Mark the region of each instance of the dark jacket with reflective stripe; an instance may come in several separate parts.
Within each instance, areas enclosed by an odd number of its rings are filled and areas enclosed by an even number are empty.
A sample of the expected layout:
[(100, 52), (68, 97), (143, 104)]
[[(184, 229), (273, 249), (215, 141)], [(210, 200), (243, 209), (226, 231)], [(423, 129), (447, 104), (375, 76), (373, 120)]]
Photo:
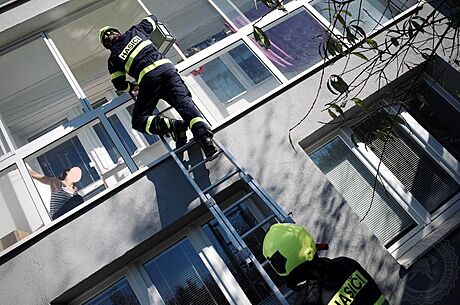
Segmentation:
[[(154, 15), (145, 18), (138, 24), (133, 26), (119, 37), (111, 48), (111, 53), (108, 62), (108, 70), (111, 75), (113, 84), (116, 89), (122, 91), (130, 91), (130, 84), (126, 80), (126, 74), (132, 76), (135, 80), (139, 80), (139, 74), (144, 68), (157, 61), (164, 58), (163, 54), (159, 52), (149, 39), (150, 35), (155, 28), (157, 19)], [(160, 73), (167, 68), (171, 68), (171, 65), (164, 65), (157, 68), (149, 73)]]
[(297, 292), (296, 297), (295, 305), (362, 305), (389, 304), (385, 300), (378, 287), (370, 275), (363, 269), (359, 263), (352, 259), (345, 257), (334, 258), (336, 259), (322, 258), (317, 258), (318, 268), (313, 269), (309, 261), (297, 267), (286, 277), (288, 285), (291, 289)]

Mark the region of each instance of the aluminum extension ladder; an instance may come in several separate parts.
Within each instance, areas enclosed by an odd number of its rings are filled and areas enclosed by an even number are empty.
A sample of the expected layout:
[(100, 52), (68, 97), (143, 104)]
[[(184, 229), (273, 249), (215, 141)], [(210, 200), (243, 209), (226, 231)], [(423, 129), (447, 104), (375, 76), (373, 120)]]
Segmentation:
[[(185, 145), (174, 150), (170, 146), (164, 137), (160, 137), (168, 151), (199, 196), (202, 203), (208, 208), (231, 242), (236, 248), (239, 254), (245, 259), (248, 264), (252, 263), (266, 282), (276, 297), (282, 305), (289, 305), (284, 296), (263, 268), (252, 252), (248, 248), (243, 239), (237, 232), (209, 192), (229, 179), (238, 175), (240, 180), (246, 184), (252, 191), (256, 195), (272, 210), (275, 216), (283, 222), (292, 222), (289, 217), (283, 210), (260, 186), (236, 161), (234, 156), (219, 142), (215, 139), (212, 140), (216, 146), (217, 150), (216, 154), (208, 158), (203, 157), (204, 159), (187, 169), (183, 162), (179, 159), (178, 154), (182, 153), (195, 144), (198, 145), (194, 140), (190, 141)], [(196, 169), (217, 158), (221, 154), (227, 158), (230, 162), (234, 169), (229, 173), (212, 184), (202, 190), (191, 174)], [(249, 196), (244, 196), (229, 206), (237, 205)]]

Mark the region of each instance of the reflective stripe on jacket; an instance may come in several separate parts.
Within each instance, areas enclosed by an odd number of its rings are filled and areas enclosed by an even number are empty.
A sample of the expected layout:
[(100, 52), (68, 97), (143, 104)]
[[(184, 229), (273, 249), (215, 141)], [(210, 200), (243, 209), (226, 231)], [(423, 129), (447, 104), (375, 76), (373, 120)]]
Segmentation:
[(111, 49), (111, 53), (108, 62), (108, 68), (114, 87), (118, 90), (127, 92), (131, 89), (130, 84), (126, 79), (126, 75), (128, 74), (139, 82), (145, 74), (152, 71), (162, 65), (172, 63), (162, 55), (152, 43), (149, 38), (153, 30), (155, 30), (157, 18), (153, 15), (145, 18), (138, 24), (133, 26), (119, 37)]

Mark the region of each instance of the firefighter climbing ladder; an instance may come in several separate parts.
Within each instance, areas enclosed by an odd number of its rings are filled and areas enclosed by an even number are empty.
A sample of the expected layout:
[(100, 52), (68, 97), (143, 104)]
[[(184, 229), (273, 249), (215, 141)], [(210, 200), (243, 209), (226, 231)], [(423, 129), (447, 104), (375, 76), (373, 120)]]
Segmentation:
[[(173, 150), (162, 136), (161, 138), (170, 154), (199, 196), (201, 201), (208, 208), (231, 242), (236, 248), (239, 254), (245, 259), (247, 263), (252, 263), (256, 268), (282, 305), (289, 305), (284, 296), (268, 275), (254, 255), (246, 245), (242, 237), (237, 232), (209, 192), (229, 179), (237, 175), (252, 191), (250, 194), (256, 194), (272, 211), (279, 220), (284, 221), (289, 217), (282, 209), (258, 184), (242, 167), (238, 165), (234, 157), (229, 151), (224, 148), (222, 144), (215, 139), (212, 140), (218, 149), (217, 153), (212, 157), (204, 159), (198, 163), (187, 169), (183, 162), (179, 159), (178, 154), (183, 152), (195, 144), (195, 141), (191, 141), (184, 146), (175, 150)], [(217, 158), (221, 154), (229, 160), (234, 169), (229, 173), (212, 184), (202, 190), (192, 176), (194, 170)], [(235, 202), (232, 206), (244, 200), (250, 196), (245, 196)], [(271, 216), (267, 221), (273, 219)]]

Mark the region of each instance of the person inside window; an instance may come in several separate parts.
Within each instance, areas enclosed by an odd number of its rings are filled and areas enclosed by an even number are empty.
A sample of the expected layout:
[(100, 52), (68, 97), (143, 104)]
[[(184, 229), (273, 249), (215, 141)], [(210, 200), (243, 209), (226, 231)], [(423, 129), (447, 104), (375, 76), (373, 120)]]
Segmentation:
[(31, 174), (32, 178), (42, 183), (50, 186), (51, 195), (50, 202), (50, 215), (53, 220), (76, 207), (84, 201), (82, 196), (78, 194), (75, 184), (81, 179), (82, 173), (81, 169), (77, 167), (64, 169), (58, 177), (49, 177), (38, 173), (29, 168), (29, 173)]

